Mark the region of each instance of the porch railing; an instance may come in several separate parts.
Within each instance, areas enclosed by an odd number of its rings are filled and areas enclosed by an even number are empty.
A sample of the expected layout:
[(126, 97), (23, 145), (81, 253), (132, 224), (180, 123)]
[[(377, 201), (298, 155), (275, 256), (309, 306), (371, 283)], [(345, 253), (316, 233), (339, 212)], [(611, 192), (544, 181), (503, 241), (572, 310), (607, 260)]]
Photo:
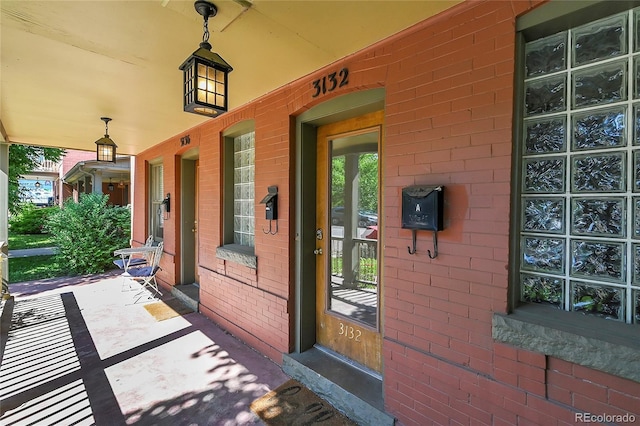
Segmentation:
[(353, 280), (358, 288), (373, 288), (377, 287), (378, 281), (378, 259), (377, 248), (378, 244), (377, 240), (367, 239), (351, 239), (352, 248), (346, 247), (345, 239), (341, 237), (331, 237), (331, 276), (343, 279), (349, 272), (344, 270), (345, 264), (343, 257), (345, 253), (348, 255), (349, 250), (355, 248), (357, 255), (352, 266)]
[(37, 172), (56, 173), (60, 170), (59, 169), (61, 163), (49, 160), (41, 160), (34, 168), (31, 172)]

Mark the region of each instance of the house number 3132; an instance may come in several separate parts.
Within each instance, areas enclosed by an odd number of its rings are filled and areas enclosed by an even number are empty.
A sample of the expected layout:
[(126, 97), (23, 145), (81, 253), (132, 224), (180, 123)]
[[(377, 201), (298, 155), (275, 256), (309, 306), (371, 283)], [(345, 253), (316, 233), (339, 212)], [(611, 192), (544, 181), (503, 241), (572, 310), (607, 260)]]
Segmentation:
[(333, 72), (319, 79), (313, 81), (312, 86), (313, 84), (314, 92), (312, 97), (316, 97), (321, 94), (325, 94), (348, 84), (349, 71), (348, 68), (344, 68), (337, 72)]
[(339, 322), (339, 335), (340, 335), (350, 340), (353, 340), (360, 343), (361, 339), (362, 331), (357, 329), (352, 326), (343, 324), (345, 323)]

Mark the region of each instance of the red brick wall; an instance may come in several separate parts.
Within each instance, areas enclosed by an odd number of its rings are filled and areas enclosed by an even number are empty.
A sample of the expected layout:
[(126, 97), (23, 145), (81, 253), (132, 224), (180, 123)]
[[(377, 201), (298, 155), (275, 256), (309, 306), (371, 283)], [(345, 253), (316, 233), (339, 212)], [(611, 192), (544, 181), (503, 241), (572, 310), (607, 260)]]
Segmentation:
[(96, 157), (95, 151), (66, 150), (66, 153), (62, 160), (62, 175), (64, 175), (80, 161), (94, 161)]
[[(172, 209), (171, 218), (165, 222), (164, 237), (165, 249), (159, 278), (164, 287), (175, 284), (179, 275), (179, 246), (176, 226), (179, 222), (178, 201), (180, 197), (180, 186), (177, 178), (179, 158), (186, 150), (199, 147), (199, 200), (198, 213), (201, 311), (273, 359), (280, 361), (283, 353), (290, 352), (289, 265), (290, 260), (288, 207), (290, 200), (289, 120), (285, 106), (276, 113), (284, 119), (273, 121), (274, 108), (266, 102), (259, 106), (249, 105), (190, 130), (154, 147), (136, 158), (136, 172), (138, 189), (134, 196), (134, 240), (143, 242), (147, 233), (147, 212), (143, 207), (148, 196), (142, 177), (146, 175), (150, 163), (162, 158), (165, 192), (171, 192), (176, 208)], [(255, 251), (259, 266), (257, 270), (229, 261), (216, 258), (216, 248), (223, 245), (221, 234), (221, 155), (222, 133), (229, 126), (249, 119), (256, 120), (256, 202), (269, 185), (277, 185), (279, 190), (279, 232), (275, 235), (264, 234), (261, 230), (269, 224), (264, 218), (264, 205), (256, 204)], [(190, 135), (190, 145), (180, 147), (180, 138), (186, 134)]]
[[(492, 313), (507, 311), (508, 262), (514, 61), (514, 18), (530, 6), (525, 2), (503, 2), (469, 3), (416, 27), (410, 37), (397, 39), (390, 47), (396, 54), (413, 52), (391, 64), (387, 86), (386, 140), (384, 161), (385, 195), (385, 402), (388, 410), (398, 416), (400, 424), (412, 425), (441, 424), (574, 424), (574, 410), (600, 414), (634, 413), (640, 421), (640, 384), (552, 358), (493, 342), (491, 335)], [(430, 233), (418, 233), (418, 256), (409, 256), (406, 247), (411, 235), (399, 225), (401, 187), (414, 184), (442, 184), (446, 185), (445, 230), (438, 234), (440, 257), (431, 261), (424, 252), (432, 246)]]
[[(403, 425), (450, 424), (573, 424), (575, 410), (612, 414), (632, 412), (640, 419), (640, 384), (492, 341), (491, 322), (493, 312), (506, 312), (507, 307), (515, 26), (515, 19), (538, 1), (469, 1), (405, 31), (189, 131), (191, 144), (200, 148), (199, 216), (202, 312), (277, 362), (293, 346), (293, 289), (290, 263), (294, 262), (291, 208), (295, 159), (290, 146), (295, 137), (290, 128), (290, 118), (334, 96), (371, 88), (386, 87), (385, 134), (381, 161), (383, 197), (382, 215), (383, 261), (384, 388), (386, 409)], [(279, 187), (279, 234), (264, 235), (263, 205), (256, 204), (256, 239), (257, 271), (216, 257), (215, 250), (221, 243), (221, 134), (227, 127), (248, 119), (255, 120), (256, 144), (256, 200), (269, 184)], [(400, 188), (415, 184), (445, 184), (445, 230), (439, 233), (439, 258), (430, 260), (425, 251), (432, 248), (431, 233), (418, 232), (418, 253), (412, 256), (406, 251), (412, 235), (400, 227)], [(166, 192), (177, 193), (175, 158), (183, 152), (178, 135), (140, 155), (136, 164), (137, 188), (144, 188), (146, 161), (163, 158)], [(350, 67), (350, 85), (314, 99), (312, 80), (344, 66)], [(163, 281), (174, 284), (178, 269), (175, 226), (180, 216), (175, 212), (165, 230), (165, 249), (170, 254)], [(144, 191), (135, 191), (135, 239), (145, 241)]]

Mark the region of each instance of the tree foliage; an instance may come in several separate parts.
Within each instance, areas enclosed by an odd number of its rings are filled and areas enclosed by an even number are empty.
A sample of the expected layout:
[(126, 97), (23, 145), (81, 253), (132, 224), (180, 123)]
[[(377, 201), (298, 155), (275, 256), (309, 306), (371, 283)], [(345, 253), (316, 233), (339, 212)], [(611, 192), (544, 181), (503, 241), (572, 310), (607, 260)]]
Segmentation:
[(44, 160), (54, 161), (56, 162), (63, 158), (66, 152), (65, 150), (58, 148), (53, 148), (15, 144), (11, 144), (9, 148), (8, 197), (10, 214), (15, 214), (19, 213), (22, 207), (21, 200), (22, 192), (19, 184), (19, 180), (32, 171)]
[(112, 266), (114, 250), (129, 246), (131, 211), (126, 207), (108, 205), (108, 195), (95, 194), (81, 194), (78, 203), (71, 199), (65, 201), (63, 208), (51, 215), (46, 227), (58, 248), (58, 262), (67, 266), (70, 271), (79, 274), (91, 274), (103, 272)]
[(378, 209), (378, 153), (367, 153), (361, 155), (359, 159), (360, 186), (359, 197), (359, 205), (361, 210), (373, 213), (377, 213)]
[[(378, 153), (358, 153), (358, 160), (359, 186), (358, 197), (358, 210), (374, 213), (378, 211)], [(344, 206), (345, 201), (345, 155), (332, 157), (331, 174), (332, 172), (331, 195), (331, 207)]]

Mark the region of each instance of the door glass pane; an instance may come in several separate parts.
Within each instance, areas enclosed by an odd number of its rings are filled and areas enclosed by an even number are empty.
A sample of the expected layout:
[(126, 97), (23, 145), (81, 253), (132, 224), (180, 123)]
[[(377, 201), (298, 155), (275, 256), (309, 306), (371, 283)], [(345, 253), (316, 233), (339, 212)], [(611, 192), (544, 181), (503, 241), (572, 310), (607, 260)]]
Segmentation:
[(378, 130), (368, 133), (331, 140), (330, 185), (329, 192), (331, 232), (330, 272), (327, 285), (327, 306), (330, 311), (347, 317), (351, 320), (374, 327), (378, 325), (379, 288), (378, 267)]

